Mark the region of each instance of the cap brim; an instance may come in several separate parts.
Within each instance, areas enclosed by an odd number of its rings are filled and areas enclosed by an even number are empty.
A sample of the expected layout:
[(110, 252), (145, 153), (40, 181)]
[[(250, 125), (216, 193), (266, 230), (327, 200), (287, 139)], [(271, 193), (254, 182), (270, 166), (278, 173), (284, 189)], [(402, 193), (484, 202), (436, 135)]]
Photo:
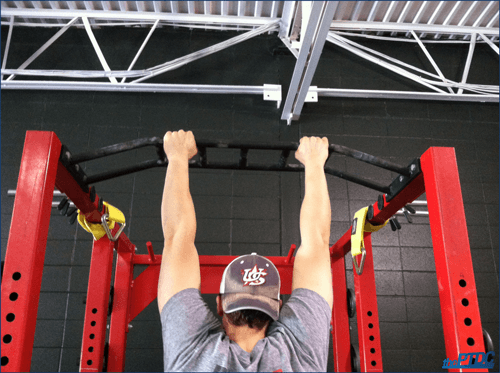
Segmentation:
[(279, 300), (269, 298), (264, 296), (254, 295), (246, 293), (231, 293), (222, 295), (222, 308), (225, 313), (230, 313), (246, 309), (253, 309), (258, 310), (267, 314), (275, 321), (279, 319), (279, 307), (280, 303)]

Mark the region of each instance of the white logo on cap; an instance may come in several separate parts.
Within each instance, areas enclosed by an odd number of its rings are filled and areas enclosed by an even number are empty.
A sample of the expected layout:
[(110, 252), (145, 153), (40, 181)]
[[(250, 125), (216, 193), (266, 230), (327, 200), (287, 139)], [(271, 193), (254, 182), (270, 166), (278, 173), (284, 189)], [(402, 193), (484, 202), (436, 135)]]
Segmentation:
[(265, 279), (264, 277), (268, 274), (265, 269), (262, 268), (258, 269), (256, 264), (252, 269), (247, 269), (240, 271), (242, 272), (244, 285), (242, 286), (255, 285), (261, 285), (265, 283)]

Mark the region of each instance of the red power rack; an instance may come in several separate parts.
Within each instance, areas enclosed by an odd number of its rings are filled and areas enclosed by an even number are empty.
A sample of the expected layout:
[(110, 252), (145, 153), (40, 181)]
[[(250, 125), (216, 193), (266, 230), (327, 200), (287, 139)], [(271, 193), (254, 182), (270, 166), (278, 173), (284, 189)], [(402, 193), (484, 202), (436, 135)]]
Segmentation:
[[(44, 260), (54, 188), (59, 188), (91, 222), (100, 223), (103, 212), (99, 207), (98, 197), (91, 203), (90, 190), (84, 190), (60, 161), (61, 143), (53, 132), (27, 131), (7, 247), (1, 293), (2, 371), (23, 372), (30, 370)], [(421, 173), (389, 201), (384, 197), (383, 209), (374, 202), (372, 224), (380, 224), (425, 192), (427, 197), (441, 307), (447, 358), (457, 360), (460, 353), (485, 351), (465, 216), (454, 148), (434, 148), (426, 151), (420, 159)], [(135, 255), (135, 247), (123, 232), (117, 241), (110, 241), (106, 235), (93, 243), (80, 364), (80, 371), (93, 372), (102, 371), (105, 351), (107, 355), (107, 371), (124, 371), (127, 332), (129, 323), (156, 298), (161, 255), (155, 255), (148, 244), (148, 255)], [(365, 234), (366, 258), (362, 275), (354, 275), (360, 361), (361, 371), (383, 371), (380, 335), (370, 232)], [(333, 279), (334, 305), (331, 322), (335, 372), (351, 371), (351, 355), (344, 257), (350, 250), (350, 229), (330, 248)], [(217, 294), (224, 269), (236, 256), (213, 256), (201, 255), (201, 293)], [(281, 277), (281, 294), (291, 294), (294, 244), (287, 257), (268, 257), (276, 265)], [(113, 251), (117, 252), (112, 313), (110, 317), (109, 348), (105, 350), (105, 340), (112, 271)], [(137, 278), (133, 278), (134, 265), (149, 265)]]

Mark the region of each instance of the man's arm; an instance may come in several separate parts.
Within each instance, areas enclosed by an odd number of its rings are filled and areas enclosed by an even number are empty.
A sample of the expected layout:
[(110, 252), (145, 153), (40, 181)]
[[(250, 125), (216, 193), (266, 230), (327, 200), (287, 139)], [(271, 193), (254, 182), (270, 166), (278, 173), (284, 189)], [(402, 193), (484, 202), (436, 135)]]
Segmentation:
[(313, 137), (303, 137), (300, 141), (300, 145), (295, 155), (305, 168), (305, 193), (300, 214), (301, 245), (295, 257), (292, 284), (292, 291), (297, 288), (304, 288), (312, 290), (321, 295), (328, 303), (331, 309), (333, 305), (333, 296), (329, 246), (331, 211), (330, 201), (328, 193), (326, 178), (324, 171), (324, 165), (328, 157), (328, 141), (326, 137), (321, 138)]
[(189, 188), (189, 173), (188, 160), (197, 153), (196, 145), (192, 131), (186, 132), (182, 131), (176, 132), (167, 132), (164, 138), (164, 149), (169, 162), (167, 170), (161, 208), (162, 224), (164, 239), (164, 247), (158, 285), (158, 305), (160, 312), (171, 297), (180, 291), (189, 288), (200, 288), (201, 280), (198, 254), (194, 244), (196, 231), (196, 220), (194, 207)]

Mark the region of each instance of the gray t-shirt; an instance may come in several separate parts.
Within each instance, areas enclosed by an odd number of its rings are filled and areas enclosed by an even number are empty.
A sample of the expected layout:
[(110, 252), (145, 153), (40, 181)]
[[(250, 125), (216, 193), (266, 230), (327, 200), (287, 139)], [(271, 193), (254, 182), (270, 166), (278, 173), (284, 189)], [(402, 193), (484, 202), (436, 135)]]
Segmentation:
[(161, 313), (162, 330), (164, 353), (164, 371), (209, 371), (213, 372), (262, 371), (272, 372), (279, 371), (326, 371), (327, 366), (331, 312), (329, 305), (324, 298), (315, 292), (304, 288), (296, 289), (292, 292), (290, 299), (283, 305), (278, 320), (271, 323), (265, 338), (258, 341), (251, 353), (247, 352), (227, 337), (220, 322), (209, 309), (198, 289), (190, 288), (179, 292), (169, 299)]

